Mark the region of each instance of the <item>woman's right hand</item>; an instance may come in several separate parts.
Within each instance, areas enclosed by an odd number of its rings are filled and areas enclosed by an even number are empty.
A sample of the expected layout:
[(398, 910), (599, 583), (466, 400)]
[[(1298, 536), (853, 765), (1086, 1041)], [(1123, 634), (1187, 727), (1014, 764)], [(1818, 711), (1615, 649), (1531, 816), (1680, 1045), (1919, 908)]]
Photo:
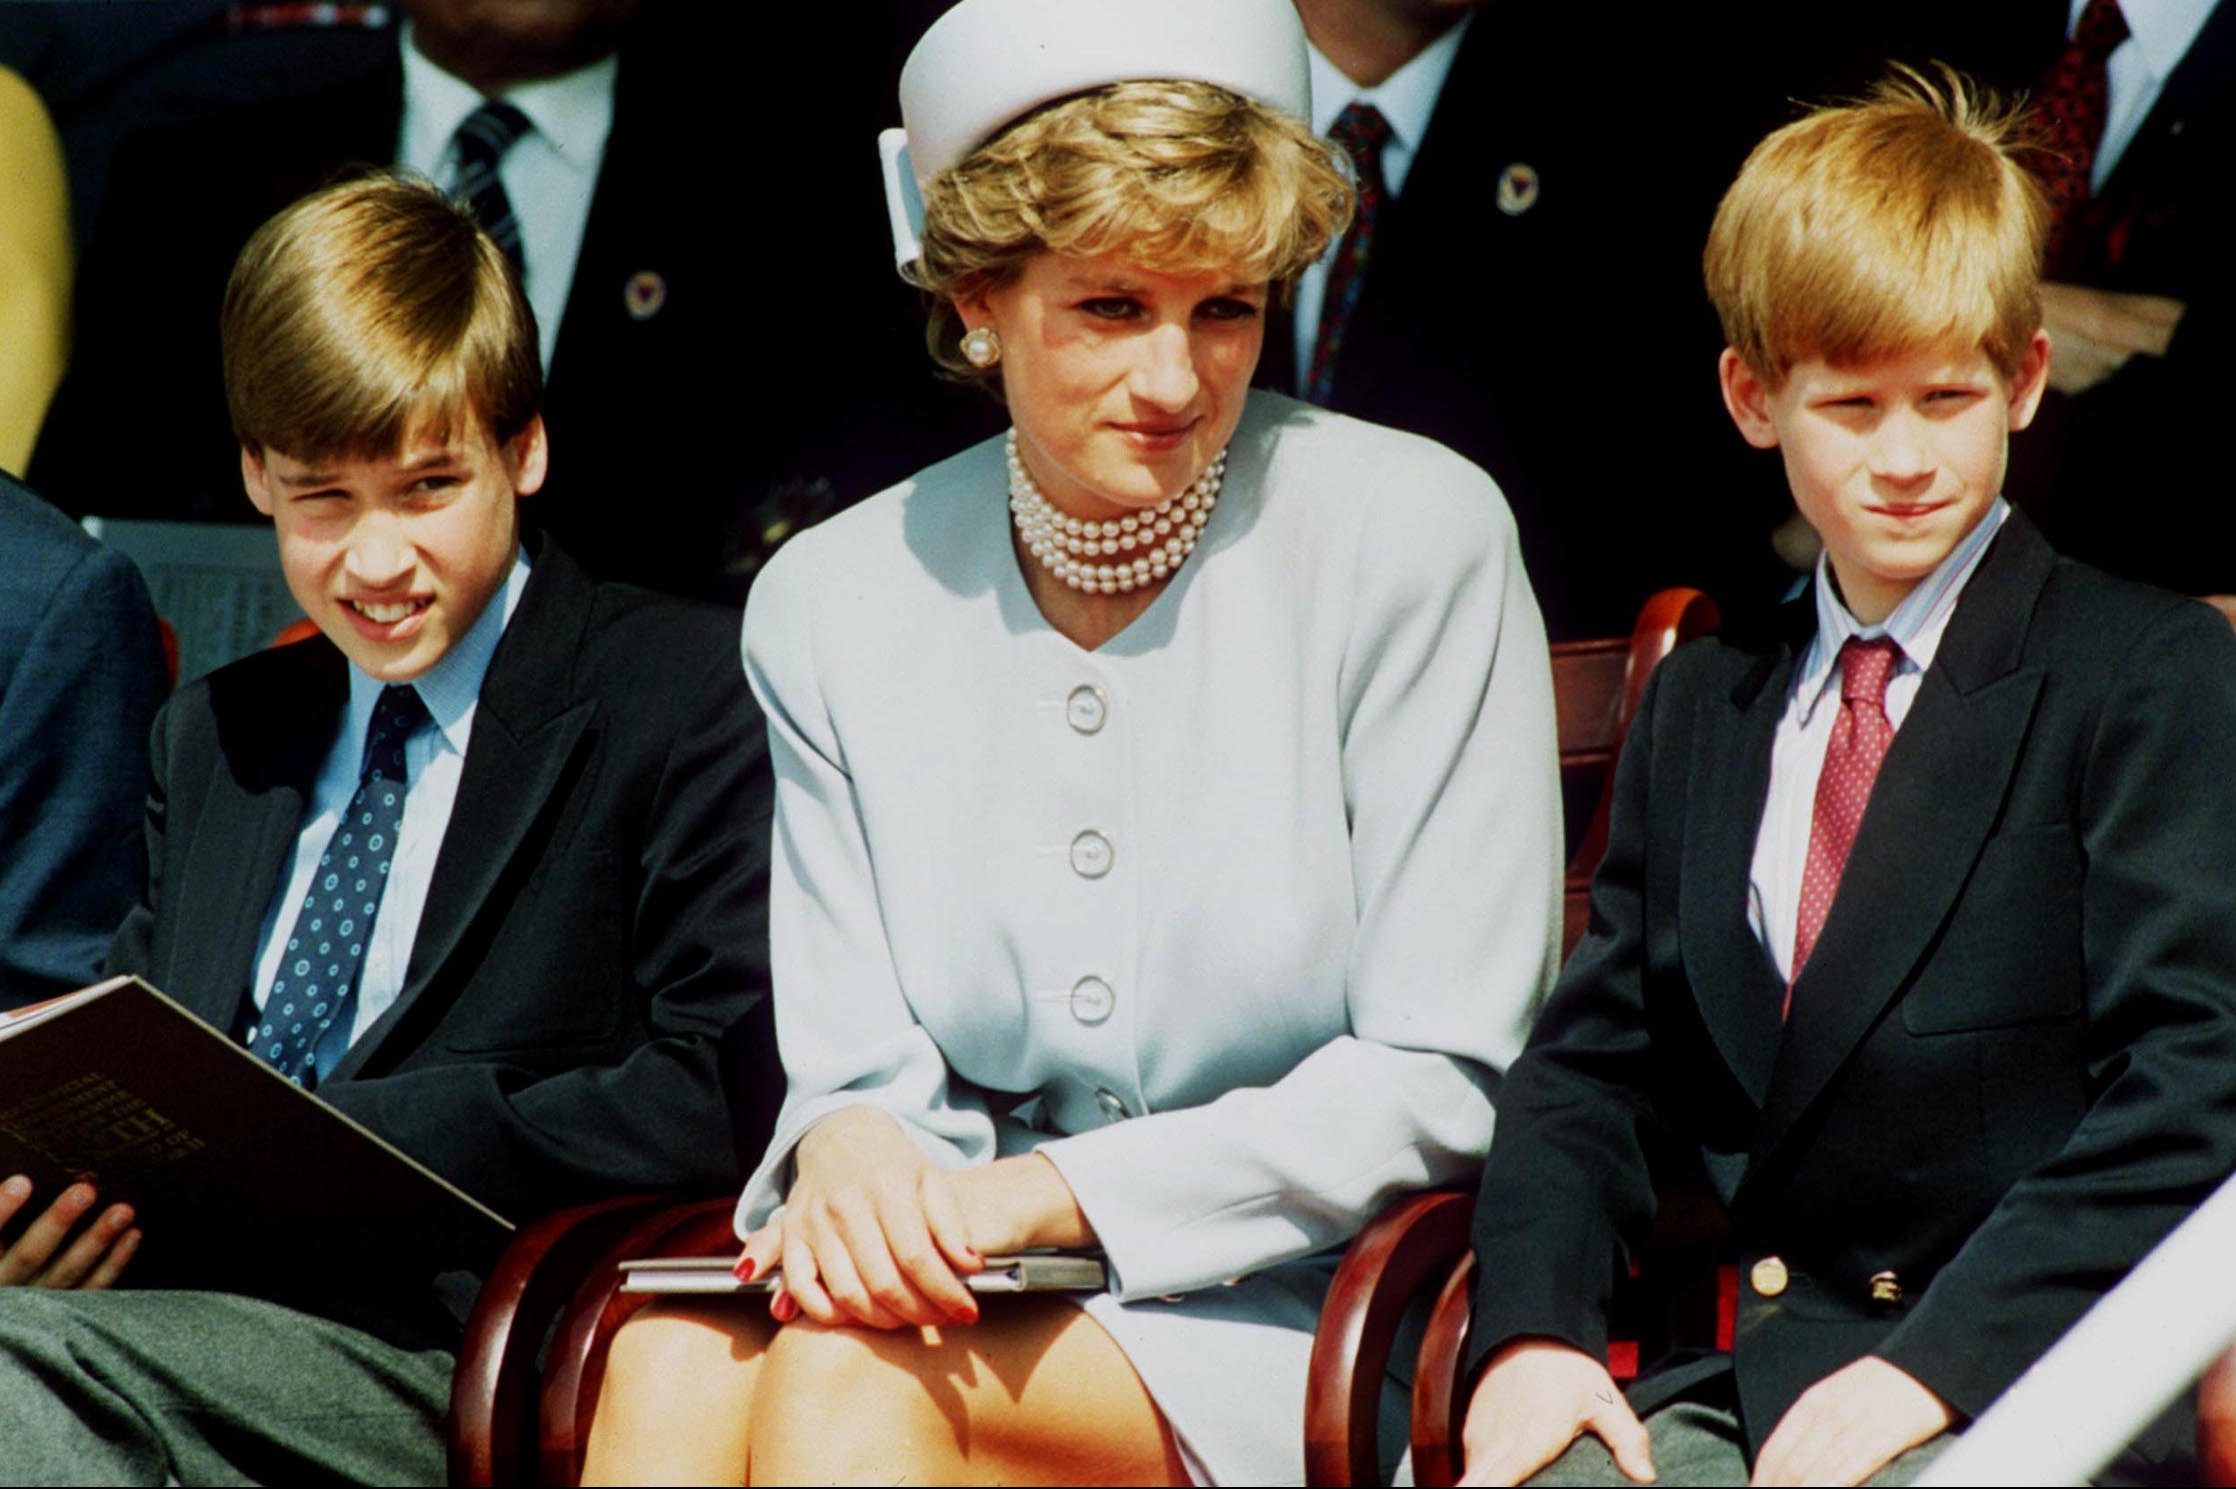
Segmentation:
[(795, 1177), (780, 1215), (748, 1236), (739, 1271), (749, 1278), (781, 1265), (782, 1286), (772, 1299), (771, 1312), (782, 1323), (802, 1313), (819, 1323), (888, 1329), (976, 1322), (979, 1307), (962, 1278), (984, 1268), (949, 1174), (935, 1167), (888, 1113), (867, 1106), (842, 1109), (812, 1126), (794, 1150)]

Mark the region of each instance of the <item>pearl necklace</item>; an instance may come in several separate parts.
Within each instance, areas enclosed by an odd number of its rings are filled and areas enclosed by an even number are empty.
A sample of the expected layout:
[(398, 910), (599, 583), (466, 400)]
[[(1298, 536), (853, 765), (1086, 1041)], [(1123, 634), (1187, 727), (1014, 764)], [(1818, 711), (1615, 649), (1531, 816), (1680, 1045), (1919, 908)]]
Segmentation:
[[(1216, 502), (1223, 480), (1226, 454), (1223, 450), (1185, 491), (1149, 510), (1102, 522), (1083, 521), (1060, 512), (1045, 497), (1023, 465), (1013, 427), (1006, 444), (1011, 510), (1016, 528), (1030, 552), (1066, 586), (1089, 593), (1127, 593), (1168, 578), (1194, 548)], [(1096, 558), (1122, 555), (1132, 555), (1116, 563), (1096, 562)]]

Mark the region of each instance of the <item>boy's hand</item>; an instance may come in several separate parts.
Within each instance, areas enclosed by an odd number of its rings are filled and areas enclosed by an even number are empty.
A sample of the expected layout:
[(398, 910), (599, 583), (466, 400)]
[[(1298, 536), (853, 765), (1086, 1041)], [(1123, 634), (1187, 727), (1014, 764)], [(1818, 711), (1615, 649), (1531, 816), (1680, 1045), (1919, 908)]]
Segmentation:
[(1527, 1337), (1505, 1345), (1492, 1356), (1471, 1397), (1463, 1433), (1465, 1458), (1462, 1485), (1515, 1485), (1554, 1462), (1583, 1432), (1593, 1432), (1606, 1444), (1617, 1468), (1634, 1482), (1654, 1482), (1648, 1434), (1600, 1361), (1563, 1341)]
[[(129, 1205), (112, 1205), (72, 1240), (69, 1233), (94, 1209), (98, 1196), (92, 1184), (72, 1184), (10, 1244), (0, 1251), (0, 1286), (36, 1286), (61, 1289), (104, 1289), (113, 1285), (139, 1246), (141, 1233), (132, 1227), (133, 1211)], [(0, 1231), (4, 1231), (32, 1198), (32, 1184), (19, 1174), (0, 1184)]]
[(2084, 392), (2117, 372), (2133, 355), (2163, 356), (2186, 309), (2185, 303), (2167, 297), (2100, 290), (2084, 286), (2049, 282), (2041, 286), (2044, 323), (2052, 336), (2051, 386), (2069, 395)]
[(1914, 1378), (1886, 1361), (1869, 1355), (1814, 1384), (1795, 1402), (1766, 1440), (1751, 1482), (1755, 1485), (1859, 1484), (1904, 1452), (1947, 1430), (1953, 1417), (1948, 1407)]

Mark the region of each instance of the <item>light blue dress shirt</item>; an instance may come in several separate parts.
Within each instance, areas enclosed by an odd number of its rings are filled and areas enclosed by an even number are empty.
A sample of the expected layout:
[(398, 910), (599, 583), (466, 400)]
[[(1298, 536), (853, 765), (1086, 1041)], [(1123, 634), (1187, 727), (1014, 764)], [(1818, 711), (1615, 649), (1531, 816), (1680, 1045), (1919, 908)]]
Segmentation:
[[(440, 846), (454, 806), (481, 686), (491, 658), (525, 587), (530, 567), (524, 554), (518, 556), (498, 597), (441, 660), (413, 682), (434, 724), (415, 733), (406, 745), (408, 782), (404, 815), (386, 887), (374, 921), (357, 992), (355, 1017), (346, 1028), (338, 1022), (319, 1046), (317, 1065), (322, 1074), (395, 1003), (402, 987)], [(383, 684), (351, 664), (348, 703), (343, 723), (314, 781), (289, 866), (264, 917), (253, 985), (254, 1004), (261, 1014), (278, 973), (287, 930), (359, 780), (369, 724)]]

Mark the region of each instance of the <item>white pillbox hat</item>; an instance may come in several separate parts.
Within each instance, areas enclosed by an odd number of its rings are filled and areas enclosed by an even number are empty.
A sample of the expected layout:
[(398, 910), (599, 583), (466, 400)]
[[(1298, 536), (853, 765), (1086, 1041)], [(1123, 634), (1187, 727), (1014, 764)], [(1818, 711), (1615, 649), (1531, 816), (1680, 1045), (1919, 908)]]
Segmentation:
[(924, 185), (1013, 121), (1041, 105), (1115, 82), (1166, 78), (1211, 83), (1308, 122), (1310, 95), (1305, 35), (1291, 0), (961, 0), (929, 28), (908, 57), (899, 82), (903, 128), (883, 131), (880, 145), (897, 265), (904, 270), (920, 256)]

